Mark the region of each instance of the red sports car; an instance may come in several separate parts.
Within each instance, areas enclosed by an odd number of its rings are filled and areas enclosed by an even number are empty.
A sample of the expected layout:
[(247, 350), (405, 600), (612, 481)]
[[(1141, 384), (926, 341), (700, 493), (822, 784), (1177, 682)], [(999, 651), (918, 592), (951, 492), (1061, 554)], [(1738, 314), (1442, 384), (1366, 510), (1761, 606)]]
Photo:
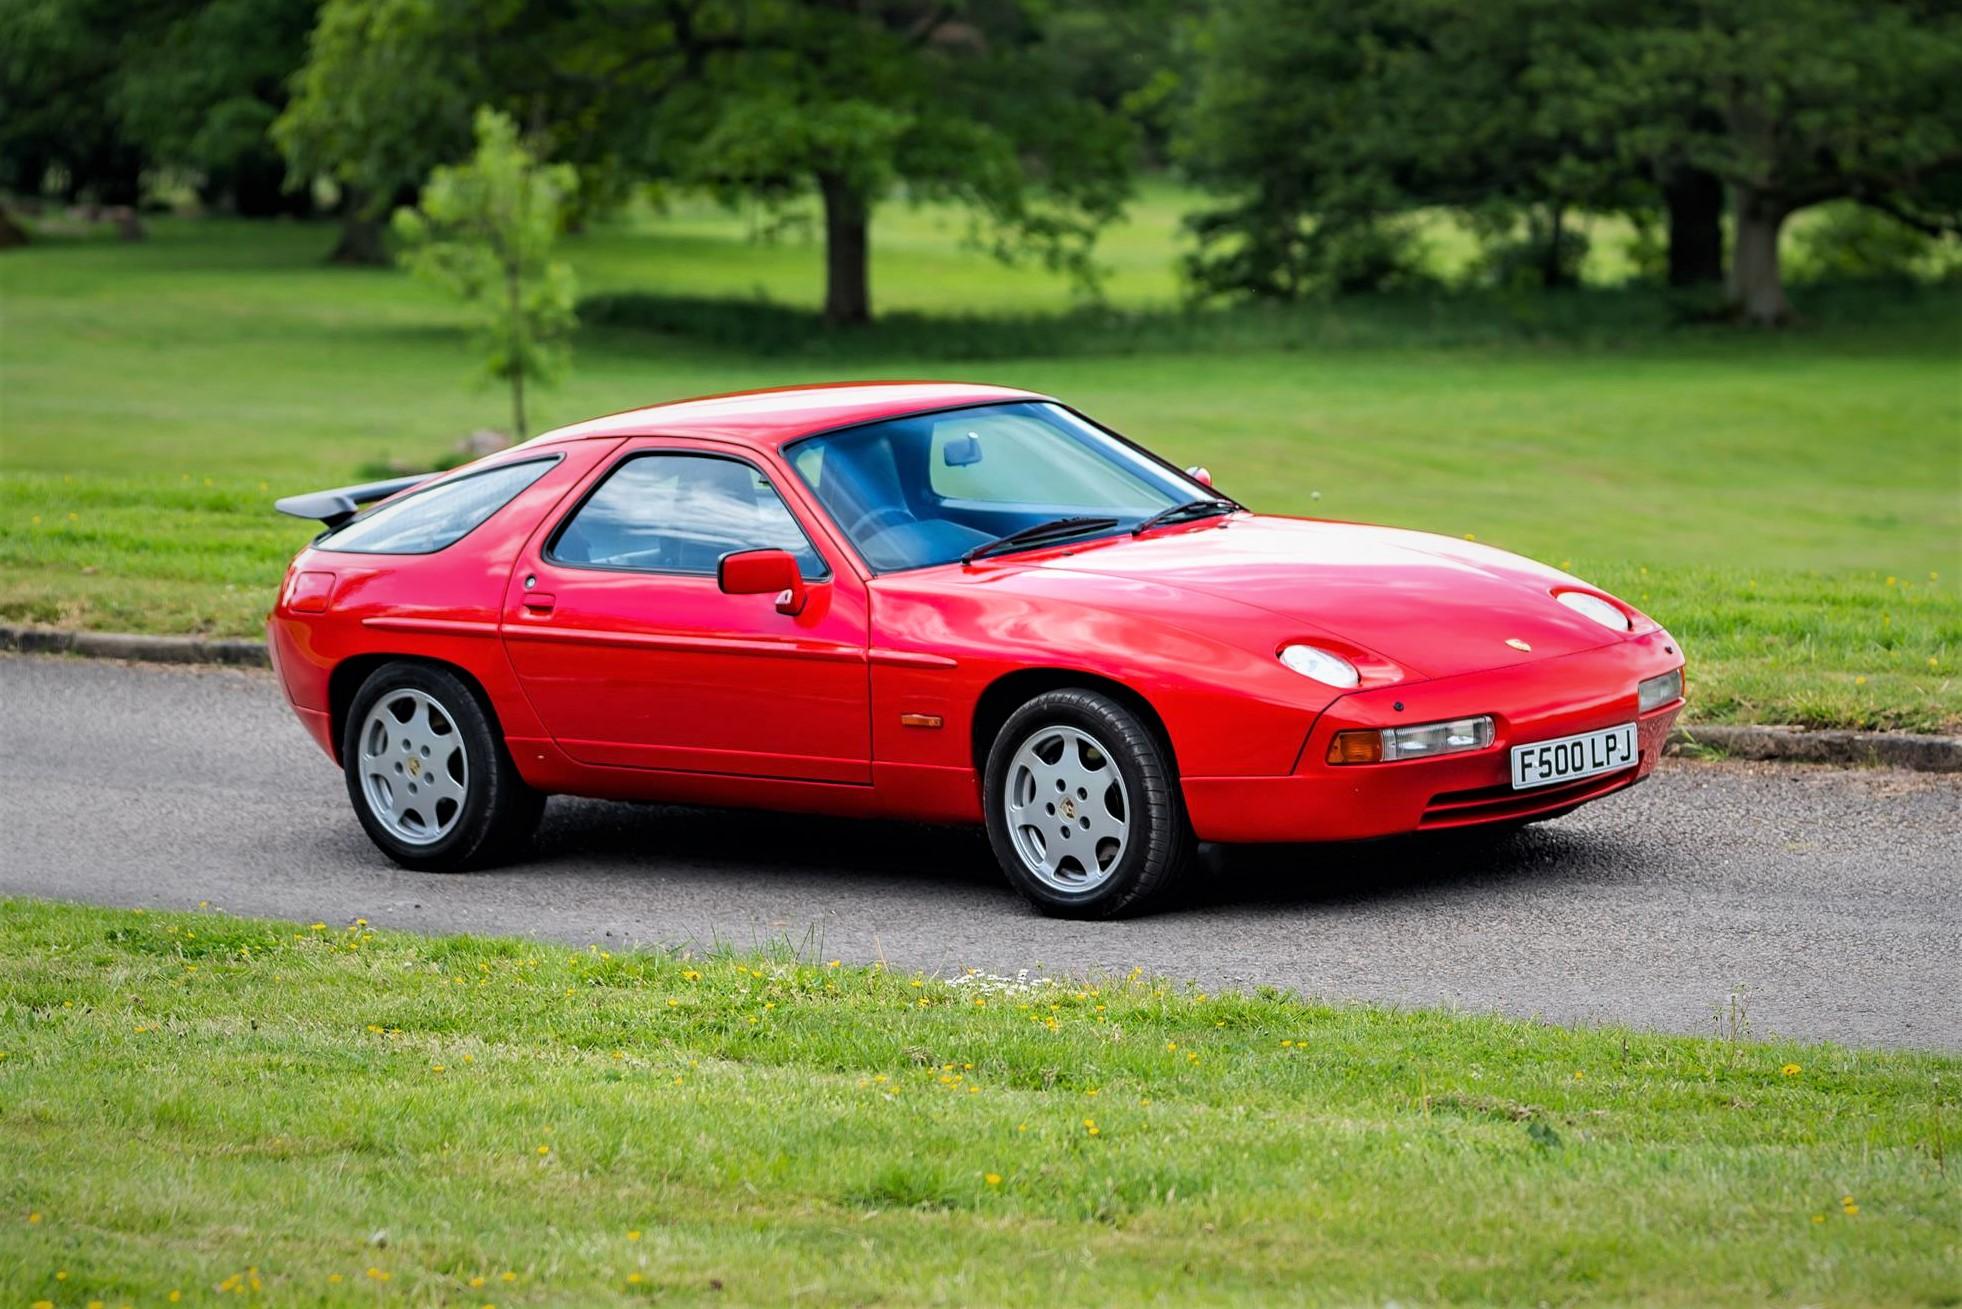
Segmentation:
[(1492, 548), (1412, 530), (1260, 515), (1052, 398), (997, 386), (901, 383), (783, 389), (682, 401), (578, 423), (446, 474), (289, 497), (279, 508), (327, 525), (291, 566), (268, 624), (274, 662), (297, 715), (343, 770), (356, 815), (380, 849), (406, 868), (453, 871), (508, 857), (524, 844), (549, 793), (984, 824), (1009, 881), (1044, 912), (1096, 918), (1139, 910), (1178, 881), (1199, 842), (1322, 842), (1550, 818), (1646, 777), (1682, 704), (1684, 661), (1670, 635), (1631, 606), (1562, 572)]

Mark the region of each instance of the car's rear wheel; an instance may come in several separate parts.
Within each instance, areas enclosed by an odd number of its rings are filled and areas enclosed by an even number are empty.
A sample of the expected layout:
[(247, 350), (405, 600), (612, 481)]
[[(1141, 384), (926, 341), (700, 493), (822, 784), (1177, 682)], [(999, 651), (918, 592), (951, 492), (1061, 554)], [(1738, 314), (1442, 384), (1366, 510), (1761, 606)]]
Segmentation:
[(397, 864), (420, 871), (459, 871), (505, 860), (522, 851), (542, 813), (543, 796), (526, 785), (518, 775), (496, 725), (474, 691), (458, 676), (440, 667), (404, 661), (387, 664), (370, 675), (353, 698), (343, 735), (342, 756), (349, 794), (359, 820), (375, 844)]
[(1194, 846), (1169, 752), (1132, 710), (1095, 691), (1072, 689), (1041, 694), (1018, 709), (1000, 729), (989, 755), (986, 776), (986, 818), (991, 845), (1011, 883), (1042, 912), (1057, 916), (1104, 919), (1139, 912), (1167, 893), (1192, 860)]

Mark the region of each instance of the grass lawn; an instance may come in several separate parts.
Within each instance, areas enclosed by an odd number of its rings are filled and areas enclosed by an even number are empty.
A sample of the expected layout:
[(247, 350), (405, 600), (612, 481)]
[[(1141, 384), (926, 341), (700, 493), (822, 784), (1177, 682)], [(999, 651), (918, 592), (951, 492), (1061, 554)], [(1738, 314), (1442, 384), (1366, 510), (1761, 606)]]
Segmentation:
[(1138, 977), (1017, 988), (974, 977), (951, 982), (776, 956), (607, 955), (510, 940), (377, 934), (361, 922), (305, 925), (6, 901), (0, 913), (0, 1304), (184, 1303), (353, 1304), (949, 1304), (1523, 1303), (1800, 1303), (1954, 1305), (1962, 1197), (1946, 1161), (1958, 1134), (1956, 1058), (1548, 1027), (1511, 1019), (1323, 1006), (1272, 994), (1211, 996)]
[[(1193, 318), (1174, 312), (1177, 197), (1156, 191), (1107, 245), (1113, 312), (1069, 316), (1070, 288), (1041, 269), (1004, 270), (960, 244), (960, 220), (931, 211), (885, 214), (875, 231), (874, 299), (884, 308), (922, 316), (850, 341), (743, 342), (746, 324), (816, 300), (821, 259), (807, 235), (760, 247), (745, 241), (745, 220), (696, 207), (597, 229), (569, 244), (585, 291), (689, 297), (655, 313), (702, 316), (723, 335), (592, 325), (581, 331), (572, 376), (536, 406), (545, 423), (716, 389), (852, 377), (959, 376), (1025, 385), (1061, 395), (1181, 462), (1206, 462), (1226, 488), (1261, 509), (1380, 521), (1469, 535), (1567, 566), (1647, 607), (1684, 641), (1692, 660), (1692, 718), (1948, 730), (1962, 725), (1962, 293), (1799, 297), (1811, 325), (1782, 335), (1668, 325), (1653, 297), (1593, 292), (1572, 297), (1351, 303)], [(272, 496), (347, 480), (378, 459), (429, 465), (466, 430), (503, 421), (502, 393), (474, 384), (456, 308), (398, 272), (333, 269), (318, 262), (332, 234), (321, 226), (164, 220), (146, 244), (57, 237), (0, 256), (0, 621), (237, 635), (256, 632), (279, 572), (309, 528), (269, 512)]]

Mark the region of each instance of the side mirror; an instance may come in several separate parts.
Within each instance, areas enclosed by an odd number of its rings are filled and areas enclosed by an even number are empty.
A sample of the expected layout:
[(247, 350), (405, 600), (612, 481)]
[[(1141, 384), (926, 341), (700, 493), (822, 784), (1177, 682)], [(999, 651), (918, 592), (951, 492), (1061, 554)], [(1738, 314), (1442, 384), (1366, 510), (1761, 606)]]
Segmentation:
[(730, 553), (721, 557), (718, 564), (718, 584), (721, 591), (731, 595), (775, 594), (777, 611), (791, 615), (799, 614), (806, 604), (807, 591), (795, 558), (782, 549), (757, 549)]
[(1184, 471), (1189, 476), (1207, 488), (1213, 488), (1213, 478), (1209, 470), (1203, 466), (1188, 466)]

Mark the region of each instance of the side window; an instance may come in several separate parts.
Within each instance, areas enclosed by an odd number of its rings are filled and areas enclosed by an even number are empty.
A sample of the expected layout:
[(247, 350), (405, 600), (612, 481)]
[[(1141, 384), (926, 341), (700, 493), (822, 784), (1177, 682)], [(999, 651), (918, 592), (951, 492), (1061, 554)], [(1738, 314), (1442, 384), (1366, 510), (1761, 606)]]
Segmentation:
[(564, 525), (547, 553), (556, 563), (668, 573), (714, 575), (722, 555), (746, 549), (781, 548), (795, 556), (806, 578), (822, 577), (828, 569), (768, 479), (753, 467), (736, 459), (696, 454), (648, 454), (631, 458), (613, 470)]
[(316, 548), (334, 551), (386, 554), (433, 553), (454, 544), (542, 476), (558, 460), (549, 458), (504, 465), (479, 473), (468, 474), (413, 493), (355, 519), (319, 541)]

